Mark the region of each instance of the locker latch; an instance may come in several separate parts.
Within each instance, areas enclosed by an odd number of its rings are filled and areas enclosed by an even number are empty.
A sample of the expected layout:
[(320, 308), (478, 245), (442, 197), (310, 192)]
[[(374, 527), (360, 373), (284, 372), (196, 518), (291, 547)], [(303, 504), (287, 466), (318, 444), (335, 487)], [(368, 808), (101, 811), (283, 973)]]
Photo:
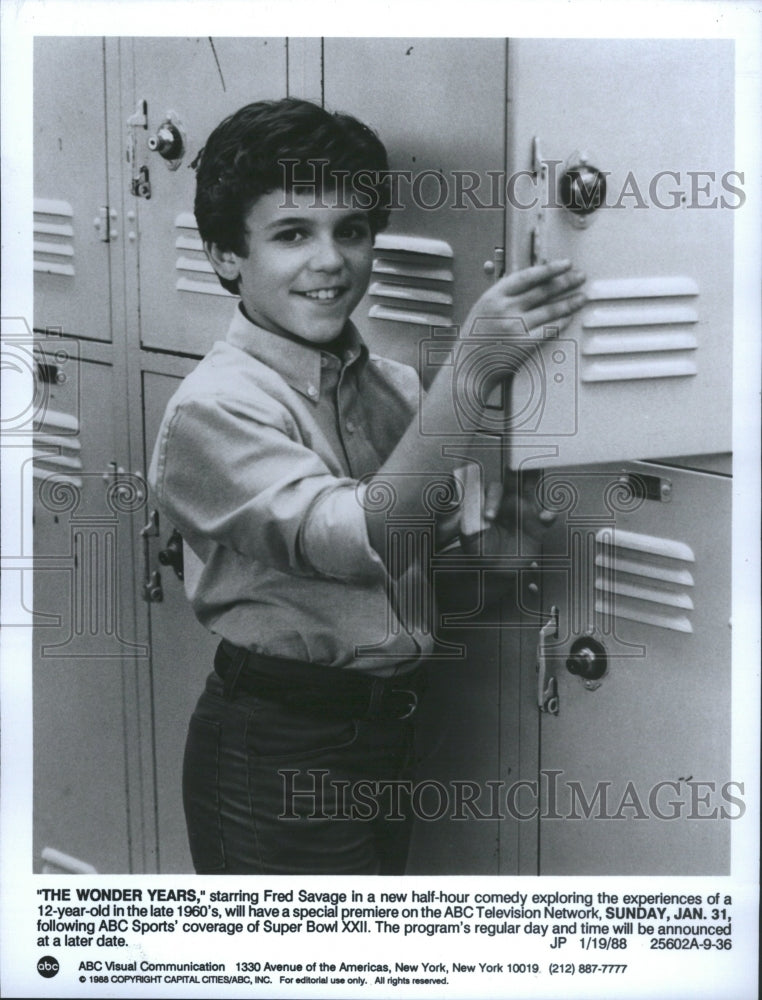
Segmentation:
[(150, 199), (151, 195), (151, 187), (148, 168), (144, 165), (139, 168), (137, 172), (133, 177), (131, 183), (131, 193), (135, 196)]
[(144, 581), (143, 590), (143, 599), (150, 603), (158, 603), (163, 601), (163, 590), (159, 571), (153, 571), (148, 580)]
[(149, 519), (140, 532), (143, 545), (144, 567), (144, 580), (142, 590), (142, 598), (149, 603), (157, 603), (163, 601), (163, 592), (160, 572), (151, 570), (150, 565), (151, 556), (150, 547), (150, 538), (159, 536), (159, 513), (155, 509), (150, 512)]
[(493, 258), (484, 262), (483, 267), (484, 273), (495, 281), (499, 280), (503, 275), (505, 271), (505, 249), (502, 247), (495, 247)]
[(128, 131), (126, 155), (127, 161), (131, 167), (132, 173), (130, 189), (133, 196), (149, 199), (151, 195), (151, 190), (148, 169), (145, 165), (138, 166), (136, 129), (147, 130), (147, 102), (144, 98), (138, 101), (136, 110), (127, 120)]
[(555, 715), (559, 713), (559, 702), (556, 676), (548, 676), (545, 645), (547, 638), (558, 638), (558, 607), (552, 606), (550, 613), (550, 618), (540, 630), (539, 634), (537, 652), (538, 696), (538, 706), (541, 711)]
[[(535, 222), (530, 234), (530, 262), (532, 266), (548, 262), (544, 242), (544, 227), (545, 223), (544, 212), (541, 207), (537, 212)], [(534, 136), (532, 142), (532, 172), (542, 194), (544, 201), (548, 199), (548, 166), (542, 155), (541, 142), (539, 136)]]

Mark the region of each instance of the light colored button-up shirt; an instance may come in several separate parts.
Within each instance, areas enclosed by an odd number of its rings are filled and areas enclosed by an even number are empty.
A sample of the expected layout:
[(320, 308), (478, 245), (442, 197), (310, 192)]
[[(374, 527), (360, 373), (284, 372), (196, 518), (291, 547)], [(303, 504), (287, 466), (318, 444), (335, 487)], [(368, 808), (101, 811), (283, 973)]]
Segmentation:
[(217, 342), (168, 403), (148, 476), (161, 508), (182, 533), (186, 544), (185, 587), (197, 618), (210, 630), (240, 646), (269, 655), (387, 675), (406, 670), (431, 649), (431, 638), (414, 627), (405, 628), (395, 610), (398, 593), (367, 536), (361, 480), (381, 467), (414, 416), (420, 397), (416, 372), (396, 362), (371, 356), (351, 323), (344, 331), (342, 356), (267, 331), (252, 324), (238, 308), (224, 342)]

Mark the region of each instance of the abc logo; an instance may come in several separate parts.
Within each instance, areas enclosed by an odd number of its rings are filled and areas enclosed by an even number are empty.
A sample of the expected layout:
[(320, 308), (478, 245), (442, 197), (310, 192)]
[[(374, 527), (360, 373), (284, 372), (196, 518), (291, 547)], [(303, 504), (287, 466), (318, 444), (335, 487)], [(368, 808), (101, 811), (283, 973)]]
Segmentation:
[(52, 978), (59, 972), (60, 966), (58, 960), (51, 956), (44, 956), (37, 961), (37, 970), (40, 975), (46, 978)]

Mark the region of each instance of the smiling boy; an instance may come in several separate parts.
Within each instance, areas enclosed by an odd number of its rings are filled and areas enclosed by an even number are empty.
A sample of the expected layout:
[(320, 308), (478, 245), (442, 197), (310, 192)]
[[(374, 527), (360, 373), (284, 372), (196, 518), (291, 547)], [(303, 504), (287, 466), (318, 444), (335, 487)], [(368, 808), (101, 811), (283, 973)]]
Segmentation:
[[(350, 809), (357, 788), (397, 781), (411, 757), (414, 714), (422, 688), (420, 665), (432, 648), (430, 632), (401, 611), (406, 588), (422, 586), (414, 559), (388, 551), (386, 517), (377, 493), (393, 488), (396, 518), (415, 523), (423, 509), (422, 481), (447, 481), (455, 470), (440, 441), (421, 434), (417, 414), (421, 396), (415, 371), (369, 354), (350, 317), (369, 284), (374, 236), (388, 223), (384, 200), (385, 148), (366, 125), (300, 100), (249, 104), (217, 126), (202, 152), (197, 169), (196, 219), (208, 256), (221, 282), (241, 298), (225, 340), (217, 343), (171, 399), (162, 425), (149, 476), (159, 502), (187, 542), (186, 588), (198, 620), (221, 638), (213, 671), (191, 720), (182, 781), (193, 864), (198, 872), (363, 874), (404, 872), (410, 817), (389, 819), (381, 808), (364, 820)], [(514, 336), (520, 319), (529, 339), (541, 337), (547, 323), (559, 330), (585, 299), (577, 292), (584, 279), (564, 261), (502, 278), (478, 301), (458, 336), (465, 342), (477, 318), (495, 337)], [(453, 404), (450, 378), (437, 378), (423, 402), (428, 426), (446, 426)], [(362, 208), (338, 198), (340, 180), (360, 171), (377, 179), (376, 198)], [(321, 189), (315, 187), (315, 163), (321, 164)], [(284, 804), (286, 783), (296, 794)], [(315, 787), (315, 772), (327, 778)]]

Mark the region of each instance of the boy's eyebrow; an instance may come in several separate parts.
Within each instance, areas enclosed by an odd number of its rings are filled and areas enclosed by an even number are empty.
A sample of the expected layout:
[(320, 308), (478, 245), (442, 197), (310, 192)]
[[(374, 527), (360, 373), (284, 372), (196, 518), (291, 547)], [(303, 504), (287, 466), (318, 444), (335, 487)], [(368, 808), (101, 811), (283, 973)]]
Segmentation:
[[(265, 232), (282, 226), (311, 224), (314, 220), (307, 212), (303, 215), (291, 216), (276, 219), (268, 223), (264, 227)], [(368, 217), (366, 211), (358, 210), (347, 215), (343, 215), (339, 221), (342, 223), (357, 221), (367, 221)]]

